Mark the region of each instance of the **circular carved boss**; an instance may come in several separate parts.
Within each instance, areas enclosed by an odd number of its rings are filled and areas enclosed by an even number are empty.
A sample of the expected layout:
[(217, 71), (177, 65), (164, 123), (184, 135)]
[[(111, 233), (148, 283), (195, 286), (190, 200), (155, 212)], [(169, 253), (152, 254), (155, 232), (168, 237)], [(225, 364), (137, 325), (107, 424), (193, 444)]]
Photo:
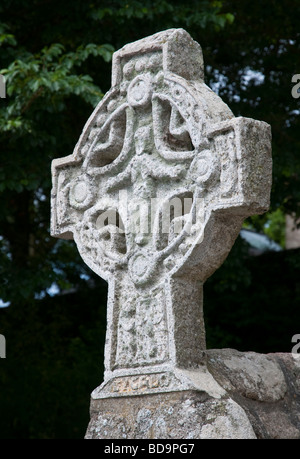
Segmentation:
[(69, 197), (69, 201), (71, 206), (78, 209), (86, 209), (91, 203), (94, 197), (92, 191), (91, 186), (88, 182), (86, 178), (81, 176), (71, 182), (70, 186)]
[(144, 105), (150, 101), (152, 93), (151, 80), (149, 75), (140, 75), (136, 77), (130, 84), (128, 88), (127, 97), (128, 101), (131, 106), (136, 107)]

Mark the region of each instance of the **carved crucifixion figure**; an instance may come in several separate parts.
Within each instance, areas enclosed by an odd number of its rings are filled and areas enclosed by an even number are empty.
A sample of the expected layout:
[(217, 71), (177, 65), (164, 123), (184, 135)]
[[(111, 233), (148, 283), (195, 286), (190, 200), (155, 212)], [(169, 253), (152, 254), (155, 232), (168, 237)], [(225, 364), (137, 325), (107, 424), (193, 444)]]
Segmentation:
[(234, 116), (229, 108), (204, 82), (203, 58), (200, 46), (183, 29), (171, 29), (127, 45), (113, 55), (112, 87), (98, 105), (87, 122), (72, 155), (53, 161), (52, 219), (51, 232), (53, 236), (74, 240), (85, 263), (108, 283), (107, 327), (104, 382), (92, 395), (97, 398), (122, 395), (182, 390), (196, 384), (192, 376), (201, 364), (201, 350), (205, 349), (205, 332), (202, 307), (203, 283), (222, 263), (228, 254), (246, 217), (268, 210), (271, 181), (271, 129), (265, 122)]

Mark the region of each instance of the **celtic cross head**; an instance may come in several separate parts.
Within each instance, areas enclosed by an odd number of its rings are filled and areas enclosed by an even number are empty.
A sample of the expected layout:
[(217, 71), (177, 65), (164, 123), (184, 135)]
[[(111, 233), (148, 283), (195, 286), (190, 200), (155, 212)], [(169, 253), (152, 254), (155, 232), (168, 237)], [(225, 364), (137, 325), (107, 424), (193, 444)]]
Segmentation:
[(182, 372), (194, 370), (201, 364), (201, 349), (205, 349), (205, 332), (202, 309), (202, 288), (205, 281), (222, 263), (228, 254), (246, 217), (268, 210), (271, 181), (271, 129), (265, 122), (234, 116), (229, 108), (204, 82), (204, 71), (201, 47), (182, 29), (170, 29), (125, 46), (113, 55), (112, 87), (98, 105), (87, 122), (72, 155), (54, 160), (52, 166), (53, 179), (51, 232), (53, 236), (74, 240), (85, 263), (96, 273), (107, 281), (109, 285), (104, 383), (94, 393), (95, 397), (167, 391), (194, 385)]

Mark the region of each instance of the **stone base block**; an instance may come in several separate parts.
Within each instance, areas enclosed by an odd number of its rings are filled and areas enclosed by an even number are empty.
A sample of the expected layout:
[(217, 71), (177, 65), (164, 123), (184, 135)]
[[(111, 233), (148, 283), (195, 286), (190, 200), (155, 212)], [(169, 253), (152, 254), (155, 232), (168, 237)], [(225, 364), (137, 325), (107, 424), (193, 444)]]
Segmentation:
[(205, 370), (199, 371), (198, 390), (185, 390), (139, 395), (91, 399), (91, 417), (85, 438), (90, 439), (241, 439), (272, 438), (285, 439), (300, 438), (300, 359), (296, 359), (290, 354), (259, 354), (252, 352), (240, 352), (230, 349), (206, 351)]
[(255, 434), (244, 410), (235, 402), (229, 398), (219, 400), (210, 397), (205, 393), (193, 391), (176, 392), (150, 395), (91, 400), (91, 418), (85, 439), (187, 439), (210, 438), (256, 438)]

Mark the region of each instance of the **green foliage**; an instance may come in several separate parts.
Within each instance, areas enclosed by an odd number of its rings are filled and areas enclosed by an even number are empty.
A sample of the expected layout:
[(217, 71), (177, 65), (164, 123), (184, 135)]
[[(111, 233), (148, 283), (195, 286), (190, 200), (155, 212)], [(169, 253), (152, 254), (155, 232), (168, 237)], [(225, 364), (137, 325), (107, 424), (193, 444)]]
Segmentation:
[[(7, 98), (0, 101), (0, 299), (11, 304), (9, 308), (0, 310), (0, 330), (7, 338), (8, 354), (0, 373), (0, 411), (5, 414), (0, 429), (2, 438), (82, 438), (88, 419), (89, 393), (101, 380), (105, 322), (106, 288), (83, 263), (72, 242), (57, 240), (49, 236), (51, 174), (51, 160), (71, 154), (85, 123), (94, 107), (110, 87), (112, 52), (127, 43), (168, 28), (183, 27), (202, 45), (206, 69), (206, 81), (229, 105), (235, 114), (263, 120), (271, 124), (273, 140), (273, 183), (270, 212), (262, 216), (254, 216), (245, 223), (250, 227), (265, 233), (284, 247), (284, 214), (300, 215), (299, 99), (291, 98), (292, 75), (300, 72), (299, 1), (278, 1), (198, 0), (95, 0), (91, 2), (80, 0), (7, 0), (0, 4), (0, 73), (6, 75)], [(299, 300), (299, 251), (267, 254), (260, 258), (249, 258), (246, 244), (239, 238), (226, 262), (205, 284), (205, 307), (208, 347), (226, 346), (261, 352), (289, 350), (289, 338), (300, 330), (294, 330)], [(52, 298), (47, 294), (54, 285), (60, 294)]]
[(59, 43), (43, 46), (40, 51), (33, 53), (18, 44), (14, 34), (2, 32), (8, 30), (8, 26), (1, 26), (0, 41), (5, 51), (3, 62), (7, 61), (7, 66), (0, 71), (6, 77), (7, 98), (1, 100), (0, 111), (0, 145), (1, 155), (0, 178), (0, 190), (2, 197), (0, 205), (1, 239), (1, 258), (0, 271), (3, 281), (0, 286), (0, 299), (17, 304), (32, 300), (56, 281), (61, 290), (79, 284), (82, 271), (79, 267), (76, 279), (66, 279), (69, 268), (59, 271), (55, 266), (61, 262), (66, 265), (77, 257), (73, 249), (63, 253), (63, 258), (54, 259), (61, 255), (61, 246), (57, 245), (49, 236), (49, 202), (51, 182), (50, 165), (52, 158), (70, 153), (75, 142), (75, 134), (79, 135), (83, 123), (81, 112), (87, 117), (92, 108), (101, 100), (103, 94), (99, 86), (93, 83), (93, 77), (81, 71), (87, 61), (102, 59), (109, 64), (114, 48), (110, 45), (99, 45), (90, 43), (78, 46), (72, 51), (66, 51), (66, 47)]
[(266, 226), (265, 224), (264, 233), (276, 242), (283, 248), (285, 248), (285, 229), (286, 223), (285, 216), (281, 209), (277, 209), (277, 210), (273, 212), (268, 214), (268, 220)]
[[(184, 3), (175, 1), (171, 2), (164, 0), (154, 0), (156, 1), (145, 0), (141, 2), (136, 0), (134, 1), (119, 0), (114, 2), (108, 7), (95, 8), (92, 12), (92, 18), (98, 20), (102, 20), (108, 17), (112, 17), (119, 23), (124, 23), (130, 19), (145, 19), (152, 21), (158, 18), (162, 21), (164, 19), (168, 21), (171, 27), (175, 27), (180, 24), (184, 23), (186, 27), (195, 26), (202, 28), (213, 26), (215, 30), (219, 30), (224, 27), (227, 23), (231, 24), (235, 17), (230, 13), (225, 13), (221, 12), (222, 6), (222, 1), (189, 1)], [(167, 22), (166, 27), (169, 27)]]
[(272, 212), (266, 212), (263, 216), (257, 215), (248, 218), (244, 223), (243, 227), (260, 233), (265, 234), (271, 239), (277, 243), (283, 248), (285, 248), (285, 236), (286, 222), (285, 215), (281, 208), (279, 208)]
[[(26, 133), (33, 135), (41, 128), (37, 123), (42, 121), (42, 111), (53, 113), (60, 112), (66, 109), (66, 98), (73, 94), (81, 97), (88, 103), (95, 106), (103, 95), (99, 87), (93, 84), (91, 76), (77, 73), (75, 67), (80, 67), (89, 56), (101, 57), (107, 62), (111, 60), (113, 49), (112, 45), (100, 45), (90, 44), (78, 47), (75, 51), (66, 53), (63, 45), (57, 43), (44, 47), (39, 53), (33, 54), (26, 52), (20, 57), (12, 62), (6, 69), (0, 69), (0, 73), (6, 77), (8, 105), (0, 109), (0, 132), (13, 131), (15, 135)], [(35, 117), (38, 112), (38, 118)], [(30, 109), (31, 113), (27, 114)]]

